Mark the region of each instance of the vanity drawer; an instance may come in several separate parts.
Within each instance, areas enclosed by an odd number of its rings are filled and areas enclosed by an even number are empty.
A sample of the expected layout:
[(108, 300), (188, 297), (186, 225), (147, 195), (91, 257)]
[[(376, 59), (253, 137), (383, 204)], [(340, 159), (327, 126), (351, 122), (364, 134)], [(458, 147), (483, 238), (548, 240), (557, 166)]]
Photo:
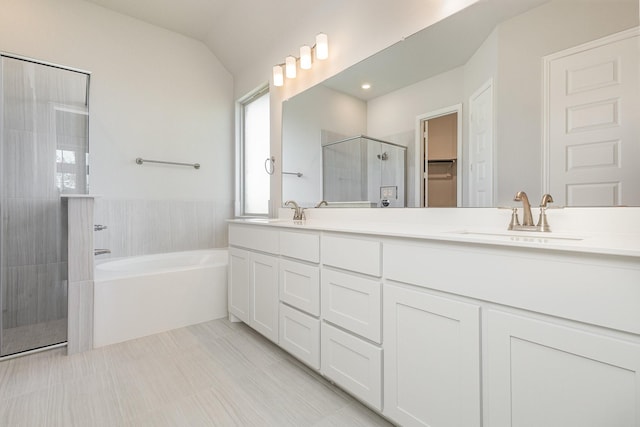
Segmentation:
[(332, 270), (324, 269), (322, 273), (322, 314), (323, 318), (350, 331), (381, 344), (381, 285), (380, 281), (361, 277)]
[(362, 400), (378, 410), (382, 410), (382, 349), (325, 323), (322, 323), (322, 338), (321, 373)]
[(284, 304), (280, 303), (279, 340), (280, 347), (287, 351), (300, 360), (314, 369), (320, 369), (320, 320), (303, 313)]
[(233, 224), (229, 224), (229, 245), (241, 247), (274, 254), (278, 254), (279, 250), (279, 245), (278, 230), (255, 226), (245, 226)]
[(320, 274), (318, 266), (305, 264), (285, 259), (280, 259), (279, 290), (280, 300), (290, 305), (315, 316), (319, 316), (320, 312)]
[(310, 233), (286, 231), (280, 231), (280, 254), (287, 257), (299, 259), (315, 263), (319, 263), (320, 253), (320, 248), (319, 235), (316, 233)]
[(336, 235), (323, 235), (321, 247), (322, 251), (322, 261), (324, 265), (328, 265), (369, 275), (379, 277), (381, 276), (381, 260), (382, 244), (378, 241), (359, 238), (335, 236)]

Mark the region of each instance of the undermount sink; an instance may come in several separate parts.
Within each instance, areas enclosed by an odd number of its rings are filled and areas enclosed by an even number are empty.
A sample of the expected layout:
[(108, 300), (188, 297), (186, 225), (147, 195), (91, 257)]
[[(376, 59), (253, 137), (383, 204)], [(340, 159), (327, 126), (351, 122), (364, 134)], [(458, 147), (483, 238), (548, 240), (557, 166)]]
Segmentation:
[(465, 230), (455, 230), (448, 233), (464, 236), (474, 237), (495, 240), (504, 240), (520, 242), (548, 243), (552, 242), (565, 243), (575, 242), (584, 240), (584, 237), (576, 236), (551, 234), (547, 232), (497, 231)]

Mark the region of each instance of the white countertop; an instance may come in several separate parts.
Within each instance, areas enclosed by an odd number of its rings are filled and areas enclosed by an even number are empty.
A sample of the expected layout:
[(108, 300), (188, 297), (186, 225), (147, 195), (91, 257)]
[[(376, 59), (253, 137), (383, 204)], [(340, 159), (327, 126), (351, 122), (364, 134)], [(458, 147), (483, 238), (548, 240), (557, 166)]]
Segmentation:
[(380, 236), (442, 241), (527, 248), (541, 250), (586, 253), (621, 256), (640, 257), (640, 233), (602, 232), (544, 232), (508, 231), (505, 227), (501, 228), (490, 226), (462, 226), (408, 222), (364, 221), (325, 219), (308, 219), (304, 221), (295, 221), (288, 219), (253, 218), (229, 220), (229, 223), (267, 226), (303, 230), (327, 231), (364, 234)]

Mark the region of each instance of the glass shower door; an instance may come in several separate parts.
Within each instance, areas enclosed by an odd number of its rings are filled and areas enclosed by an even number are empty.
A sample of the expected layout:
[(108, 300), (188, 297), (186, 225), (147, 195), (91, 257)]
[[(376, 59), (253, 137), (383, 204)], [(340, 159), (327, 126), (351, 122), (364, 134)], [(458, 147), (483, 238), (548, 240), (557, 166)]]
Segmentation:
[(2, 56), (0, 97), (0, 215), (2, 222), (0, 229), (0, 299), (2, 310), (0, 321), (0, 357), (65, 342), (67, 338), (67, 265), (66, 218), (60, 198), (61, 193), (87, 193), (88, 181), (88, 74), (8, 56)]

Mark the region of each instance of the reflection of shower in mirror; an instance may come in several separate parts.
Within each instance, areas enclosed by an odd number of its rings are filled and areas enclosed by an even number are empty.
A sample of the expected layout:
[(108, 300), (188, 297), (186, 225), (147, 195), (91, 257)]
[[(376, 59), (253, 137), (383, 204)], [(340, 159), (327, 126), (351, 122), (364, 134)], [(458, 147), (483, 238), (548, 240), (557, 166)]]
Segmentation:
[(406, 207), (406, 147), (370, 137), (360, 135), (324, 144), (322, 152), (323, 184), (323, 199), (331, 202), (367, 202), (369, 206), (390, 207)]

